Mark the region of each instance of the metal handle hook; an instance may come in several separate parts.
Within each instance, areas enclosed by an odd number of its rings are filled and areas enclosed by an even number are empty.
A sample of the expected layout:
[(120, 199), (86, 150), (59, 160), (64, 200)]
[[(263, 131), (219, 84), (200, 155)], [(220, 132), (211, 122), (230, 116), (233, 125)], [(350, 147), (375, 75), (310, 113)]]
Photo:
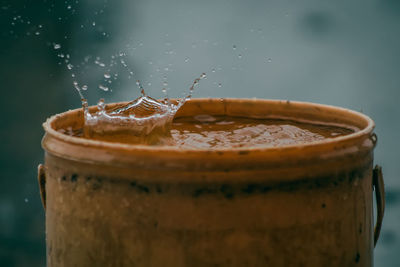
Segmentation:
[(376, 224), (374, 230), (374, 246), (376, 246), (380, 233), (381, 230), (384, 213), (385, 207), (385, 197), (384, 184), (382, 172), (382, 167), (376, 165), (374, 169), (373, 170), (373, 187), (375, 190), (376, 201), (377, 207), (377, 219)]
[(38, 177), (39, 187), (42, 203), (45, 210), (46, 208), (46, 191), (45, 187), (46, 181), (45, 169), (44, 165), (40, 164), (38, 166)]

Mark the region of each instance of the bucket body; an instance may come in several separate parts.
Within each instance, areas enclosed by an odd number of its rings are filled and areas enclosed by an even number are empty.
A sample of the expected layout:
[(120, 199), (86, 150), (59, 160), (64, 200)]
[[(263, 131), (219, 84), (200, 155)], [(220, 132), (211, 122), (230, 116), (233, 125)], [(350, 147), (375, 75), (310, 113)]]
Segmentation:
[(320, 124), (344, 124), (361, 129), (353, 134), (302, 145), (267, 148), (186, 149), (168, 146), (148, 146), (111, 143), (69, 136), (59, 133), (57, 129), (69, 127), (80, 128), (83, 123), (82, 110), (73, 110), (50, 118), (44, 125), (46, 132), (42, 144), (46, 152), (41, 182), (46, 209), (47, 257), (48, 266), (222, 266), (372, 266), (374, 240), (373, 233), (372, 180), (374, 137), (372, 120), (362, 114), (344, 109), (309, 103), (263, 100), (231, 99), (194, 99), (185, 104), (176, 116), (186, 116), (199, 114), (222, 115), (261, 118), (279, 118), (303, 121), (314, 121)]

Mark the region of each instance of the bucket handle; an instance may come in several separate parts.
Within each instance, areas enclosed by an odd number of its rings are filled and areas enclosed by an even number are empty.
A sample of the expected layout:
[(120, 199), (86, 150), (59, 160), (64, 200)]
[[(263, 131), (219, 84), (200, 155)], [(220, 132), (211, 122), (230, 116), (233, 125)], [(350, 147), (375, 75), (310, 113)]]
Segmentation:
[(385, 207), (385, 197), (384, 182), (382, 172), (382, 167), (378, 165), (376, 165), (373, 170), (372, 184), (375, 191), (376, 200), (377, 212), (377, 219), (376, 224), (374, 230), (374, 246), (376, 246), (380, 233), (381, 230), (384, 213)]
[(38, 167), (38, 178), (40, 194), (42, 203), (45, 210), (46, 210), (46, 191), (45, 187), (46, 181), (45, 167), (43, 164), (39, 164)]

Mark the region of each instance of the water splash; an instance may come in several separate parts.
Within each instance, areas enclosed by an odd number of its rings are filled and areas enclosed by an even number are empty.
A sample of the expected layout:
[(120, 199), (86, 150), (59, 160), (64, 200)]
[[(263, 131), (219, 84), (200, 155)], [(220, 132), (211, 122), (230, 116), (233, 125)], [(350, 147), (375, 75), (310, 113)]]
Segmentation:
[[(125, 104), (121, 105), (107, 107), (103, 98), (98, 102), (97, 111), (90, 112), (87, 101), (82, 96), (82, 105), (84, 112), (84, 136), (88, 138), (109, 141), (116, 141), (139, 144), (161, 145), (159, 144), (170, 145), (174, 144), (170, 132), (172, 121), (177, 111), (191, 98), (195, 88), (201, 80), (206, 78), (206, 74), (202, 73), (199, 77), (194, 80), (189, 90), (189, 94), (182, 98), (172, 101), (167, 96), (162, 100), (158, 100), (146, 95), (145, 91), (139, 80), (136, 83), (142, 95), (134, 100)], [(168, 84), (164, 83), (164, 89)]]

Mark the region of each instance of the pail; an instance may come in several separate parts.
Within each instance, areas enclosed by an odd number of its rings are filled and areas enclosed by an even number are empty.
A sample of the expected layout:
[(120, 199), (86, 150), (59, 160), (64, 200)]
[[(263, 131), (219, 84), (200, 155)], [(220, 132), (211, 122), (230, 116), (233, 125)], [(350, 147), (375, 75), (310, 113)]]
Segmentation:
[[(373, 150), (377, 139), (373, 132), (374, 124), (370, 118), (360, 113), (341, 108), (309, 103), (266, 100), (234, 99), (193, 99), (185, 104), (176, 116), (186, 116), (200, 114), (286, 119), (324, 124), (343, 124), (361, 129), (353, 134), (306, 144), (266, 148), (187, 149), (171, 146), (151, 146), (104, 142), (65, 135), (56, 130), (63, 128), (82, 128), (83, 114), (81, 108), (53, 116), (44, 123), (45, 134), (42, 143), (45, 152), (45, 164), (39, 166), (39, 182), (46, 213), (47, 262), (49, 267), (91, 266), (319, 266), (373, 266), (373, 246), (378, 238), (384, 210), (383, 178), (379, 167), (373, 168)], [(373, 190), (375, 186), (377, 203), (377, 220), (374, 235), (373, 202)]]

